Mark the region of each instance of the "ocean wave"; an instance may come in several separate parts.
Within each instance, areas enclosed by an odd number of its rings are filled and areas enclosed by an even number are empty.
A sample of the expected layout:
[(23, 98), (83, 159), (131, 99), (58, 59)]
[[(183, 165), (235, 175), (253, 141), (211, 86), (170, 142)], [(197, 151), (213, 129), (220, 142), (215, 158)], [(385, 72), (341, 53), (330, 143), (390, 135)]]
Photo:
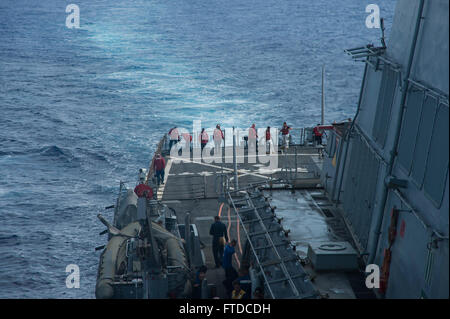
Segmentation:
[(12, 235), (0, 235), (0, 246), (10, 246), (19, 245), (21, 242), (20, 238), (18, 235), (14, 234)]
[(50, 145), (52, 146), (47, 146), (39, 149), (38, 152), (41, 156), (58, 158), (73, 159), (74, 157), (73, 153), (70, 150), (59, 147), (55, 145)]
[(89, 150), (90, 149), (76, 148), (75, 150), (83, 154), (91, 159), (97, 160), (97, 161), (109, 163), (109, 161), (107, 157), (108, 156), (107, 154), (103, 152), (101, 153)]

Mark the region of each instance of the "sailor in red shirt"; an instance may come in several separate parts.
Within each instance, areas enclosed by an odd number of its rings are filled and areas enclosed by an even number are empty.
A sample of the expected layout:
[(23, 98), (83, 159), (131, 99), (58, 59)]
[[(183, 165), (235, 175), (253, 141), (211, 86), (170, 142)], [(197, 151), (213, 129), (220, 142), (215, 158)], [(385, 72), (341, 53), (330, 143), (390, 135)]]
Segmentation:
[(192, 136), (188, 133), (183, 133), (182, 135), (186, 142), (192, 142)]
[(209, 140), (209, 137), (207, 133), (203, 127), (200, 135), (201, 147), (202, 152), (204, 148), (205, 147)]
[(153, 189), (149, 186), (147, 184), (141, 183), (135, 187), (134, 191), (138, 197), (145, 197), (148, 199), (153, 199)]
[(219, 124), (218, 125), (217, 123), (216, 128), (214, 131), (214, 136), (213, 136), (215, 147), (215, 155), (217, 154), (221, 154), (221, 143), (224, 138), (224, 136)]
[(291, 129), (286, 123), (285, 121), (281, 130), (283, 142), (283, 147), (284, 145), (285, 150), (287, 150), (289, 146), (289, 132)]
[(250, 138), (255, 139), (257, 139), (258, 135), (257, 136), (257, 131), (255, 125), (256, 124), (252, 124), (251, 128), (249, 130), (249, 140)]
[(316, 145), (322, 145), (322, 138), (323, 134), (320, 129), (320, 124), (316, 124), (318, 125), (313, 129), (314, 136), (316, 143)]
[(176, 126), (172, 128), (171, 128), (168, 134), (169, 134), (170, 140), (169, 147), (169, 149), (170, 151), (173, 145), (178, 143), (179, 139), (179, 133), (177, 128)]
[(184, 141), (185, 139), (186, 147), (186, 148), (190, 148), (188, 149), (192, 150), (192, 136), (188, 133), (184, 133), (182, 134)]
[(273, 148), (273, 142), (271, 138), (270, 127), (271, 126), (268, 126), (265, 133), (266, 135), (266, 152), (267, 154), (274, 153)]
[(157, 179), (157, 185), (164, 184), (164, 180), (165, 166), (166, 165), (165, 160), (161, 155), (161, 154), (157, 153), (153, 164), (154, 172), (155, 170), (155, 175)]
[(254, 123), (252, 125), (249, 130), (248, 137), (248, 141), (249, 145), (248, 150), (250, 150), (253, 152), (257, 152), (258, 147), (257, 142), (258, 134), (257, 136), (257, 131)]

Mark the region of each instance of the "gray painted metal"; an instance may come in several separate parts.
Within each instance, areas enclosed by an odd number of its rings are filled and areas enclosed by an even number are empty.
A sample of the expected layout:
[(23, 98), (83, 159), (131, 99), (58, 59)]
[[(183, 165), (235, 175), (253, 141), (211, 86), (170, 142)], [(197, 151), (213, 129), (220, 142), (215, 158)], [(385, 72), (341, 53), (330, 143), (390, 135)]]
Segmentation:
[(327, 271), (336, 270), (345, 270), (349, 271), (358, 269), (358, 259), (356, 251), (353, 248), (348, 242), (320, 242), (318, 243), (310, 243), (308, 246), (308, 257), (311, 261), (315, 270)]
[[(270, 206), (261, 192), (255, 188), (253, 189), (244, 191), (227, 193), (229, 204), (233, 209), (247, 238), (246, 244), (251, 251), (248, 262), (250, 264), (254, 264), (253, 269), (255, 277), (260, 277), (264, 284), (266, 290), (269, 294), (271, 298), (278, 299), (287, 298), (291, 299), (302, 298), (316, 298), (319, 294), (311, 282), (308, 276), (300, 264), (298, 257), (293, 250), (288, 248), (290, 245), (285, 236), (287, 234), (279, 224), (279, 220), (275, 216)], [(255, 281), (258, 279), (254, 278), (251, 280)]]
[[(107, 226), (110, 236), (109, 241), (100, 258), (96, 289), (96, 298), (167, 298), (169, 293), (173, 294), (178, 297), (186, 297), (188, 293), (185, 283), (189, 281), (193, 267), (205, 264), (200, 251), (200, 244), (198, 236), (188, 236), (188, 242), (187, 249), (183, 246), (174, 211), (169, 210), (166, 206), (155, 200), (148, 200), (144, 198), (138, 198), (134, 216), (129, 214), (129, 206), (133, 206), (136, 201), (134, 191), (127, 191), (122, 182), (117, 203), (121, 204), (116, 209), (115, 220), (121, 225), (130, 218), (134, 218), (129, 224), (119, 229), (109, 223), (99, 214), (99, 219)], [(196, 233), (195, 225), (191, 225), (194, 233)], [(186, 260), (188, 252), (190, 260)]]
[[(449, 298), (448, 238), (449, 234), (449, 195), (448, 144), (449, 140), (448, 95), (448, 22), (449, 2), (445, 0), (398, 0), (390, 38), (386, 48), (376, 50), (363, 47), (350, 50), (357, 59), (363, 59), (367, 65), (360, 96), (360, 103), (353, 123), (344, 140), (335, 132), (330, 135), (340, 138), (339, 152), (345, 151), (344, 161), (333, 161), (333, 157), (324, 157), (324, 184), (333, 199), (339, 198), (342, 191), (342, 206), (345, 219), (360, 245), (360, 253), (369, 252), (368, 263), (376, 263), (381, 267), (384, 260), (384, 252), (388, 245), (387, 233), (391, 222), (391, 210), (400, 210), (395, 245), (391, 247), (392, 257), (389, 267), (390, 275), (384, 296), (388, 298)], [(330, 147), (326, 151), (334, 155), (335, 151)], [(334, 186), (342, 180), (342, 189)]]

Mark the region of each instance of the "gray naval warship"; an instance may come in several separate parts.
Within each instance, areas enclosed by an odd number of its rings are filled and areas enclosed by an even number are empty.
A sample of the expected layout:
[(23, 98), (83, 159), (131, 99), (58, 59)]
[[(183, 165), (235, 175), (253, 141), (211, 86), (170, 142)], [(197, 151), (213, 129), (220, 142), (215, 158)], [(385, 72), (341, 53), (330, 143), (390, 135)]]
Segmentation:
[[(278, 133), (271, 131), (274, 149), (267, 149), (264, 131), (259, 131), (258, 162), (250, 152), (251, 147), (244, 130), (226, 129), (223, 142), (215, 150), (210, 141), (203, 153), (199, 141), (200, 127), (191, 130), (192, 142), (182, 140), (169, 149), (170, 135), (164, 135), (157, 146), (155, 154), (162, 154), (166, 161), (164, 184), (156, 185), (153, 158), (148, 170), (141, 169), (137, 184), (148, 191), (138, 198), (133, 185), (121, 182), (116, 204), (109, 207), (114, 209), (113, 223), (108, 222), (102, 215), (97, 216), (107, 226), (108, 241), (100, 257), (95, 294), (97, 298), (192, 298), (198, 267), (207, 266), (206, 278), (201, 281), (199, 298), (228, 298), (223, 285), (224, 269), (214, 267), (209, 229), (216, 215), (226, 224), (229, 237), (238, 240), (232, 265), (251, 280), (249, 295), (273, 299), (336, 298), (449, 298), (449, 107), (448, 98), (449, 64), (449, 2), (445, 0), (398, 0), (390, 38), (379, 45), (372, 44), (345, 50), (354, 60), (365, 64), (357, 110), (354, 118), (317, 127), (326, 137), (321, 145), (314, 138), (313, 127), (293, 128), (283, 140), (278, 140)], [(215, 156), (211, 161), (204, 158), (206, 153)], [(368, 283), (368, 268), (374, 276)], [(266, 165), (272, 159), (277, 165)]]

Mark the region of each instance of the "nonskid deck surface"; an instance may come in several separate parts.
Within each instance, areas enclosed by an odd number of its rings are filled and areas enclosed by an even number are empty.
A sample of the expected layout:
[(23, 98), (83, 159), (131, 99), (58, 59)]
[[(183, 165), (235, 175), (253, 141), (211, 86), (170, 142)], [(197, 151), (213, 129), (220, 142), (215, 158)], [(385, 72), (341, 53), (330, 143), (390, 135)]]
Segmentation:
[[(232, 149), (228, 146), (222, 153), (222, 160), (218, 159), (211, 162), (206, 162), (201, 158), (194, 156), (193, 151), (188, 159), (183, 157), (181, 153), (175, 157), (170, 157), (166, 170), (166, 178), (170, 184), (162, 185), (158, 190), (158, 199), (169, 200), (218, 198), (218, 191), (219, 175), (224, 174), (228, 176), (230, 185), (234, 187), (233, 164)], [(237, 156), (239, 188), (247, 186), (253, 183), (260, 183), (271, 180), (296, 178), (303, 181), (304, 187), (315, 186), (320, 182), (318, 176), (321, 164), (321, 156), (317, 149), (309, 147), (290, 147), (287, 152), (263, 156), (262, 160), (255, 158), (254, 163), (250, 163), (246, 153)]]
[[(285, 190), (264, 190), (265, 195), (271, 198), (272, 205), (277, 207), (276, 214), (286, 220), (282, 221), (283, 228), (290, 229), (289, 240), (298, 247), (298, 254), (303, 258), (306, 253), (305, 249), (310, 241), (319, 240), (351, 240), (337, 213), (331, 207), (322, 194), (320, 189), (313, 188), (320, 182), (317, 175), (321, 165), (321, 158), (317, 149), (297, 147), (297, 150), (290, 148), (287, 154), (280, 154), (278, 158), (278, 168), (265, 171), (262, 163), (238, 163), (238, 175), (239, 189), (254, 183), (259, 183), (267, 181), (294, 177), (295, 172), (293, 168), (297, 167), (297, 179), (291, 184), (304, 189), (296, 190), (294, 194)], [(235, 257), (233, 261), (235, 269), (239, 269), (243, 246), (246, 240), (237, 218), (228, 204), (218, 200), (221, 196), (220, 191), (220, 174), (226, 173), (230, 178), (230, 184), (233, 185), (233, 163), (200, 163), (185, 159), (180, 161), (181, 156), (174, 158), (167, 156), (167, 162), (165, 184), (160, 186), (158, 190), (158, 199), (176, 210), (178, 221), (182, 224), (188, 211), (191, 216), (191, 222), (196, 224), (201, 242), (205, 245), (203, 250), (208, 268), (207, 277), (208, 283), (213, 284), (217, 287), (217, 294), (219, 298), (227, 298), (222, 282), (225, 278), (223, 268), (215, 268), (211, 246), (212, 238), (209, 234), (210, 226), (213, 222), (214, 216), (219, 215), (227, 227), (230, 239), (234, 238), (238, 240)], [(356, 298), (353, 289), (356, 274), (350, 274), (336, 272), (328, 273), (319, 273), (314, 271), (311, 266), (306, 265), (305, 270), (313, 279), (315, 285), (321, 294), (333, 298)], [(279, 183), (275, 186), (284, 185)]]
[[(297, 254), (302, 258), (307, 257), (308, 244), (313, 243), (328, 242), (341, 242), (343, 241), (352, 242), (352, 238), (346, 227), (341, 215), (340, 210), (333, 205), (324, 195), (322, 190), (318, 189), (303, 189), (294, 191), (270, 190), (264, 191), (264, 194), (269, 197), (272, 205), (276, 207), (276, 216), (283, 219), (281, 224), (286, 228), (290, 230), (289, 238), (296, 247)], [(304, 266), (306, 272), (310, 274), (316, 287), (319, 289), (320, 293), (334, 299), (363, 298), (375, 298), (373, 292), (364, 286), (364, 274), (358, 271), (348, 272), (318, 272), (309, 264)]]

